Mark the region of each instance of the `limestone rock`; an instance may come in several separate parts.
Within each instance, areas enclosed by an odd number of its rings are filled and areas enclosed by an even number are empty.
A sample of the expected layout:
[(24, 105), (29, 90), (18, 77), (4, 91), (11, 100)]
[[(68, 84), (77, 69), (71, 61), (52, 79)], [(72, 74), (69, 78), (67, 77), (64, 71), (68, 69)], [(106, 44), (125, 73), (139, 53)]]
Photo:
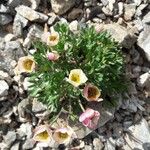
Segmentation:
[(123, 11), (125, 11), (124, 16), (125, 20), (128, 21), (132, 20), (133, 15), (134, 16), (136, 9), (136, 5), (134, 4), (125, 4), (124, 6), (125, 10)]
[(11, 16), (8, 14), (0, 14), (0, 25), (5, 25), (11, 22), (12, 20), (12, 16)]
[(22, 5), (14, 9), (17, 11), (18, 15), (19, 14), (25, 18), (31, 21), (36, 22), (46, 22), (48, 20), (48, 16), (45, 15), (45, 14), (38, 12), (34, 10), (29, 7)]
[(6, 96), (8, 93), (9, 86), (8, 86), (7, 82), (3, 81), (5, 80), (0, 80), (0, 97)]
[(133, 32), (132, 32), (128, 30), (124, 27), (118, 24), (114, 23), (110, 24), (107, 24), (103, 26), (103, 29), (108, 31), (112, 36), (115, 40), (121, 44), (122, 44), (123, 47), (128, 48), (128, 49), (132, 47), (132, 46), (135, 42), (136, 41), (136, 37)]
[[(126, 144), (123, 147), (123, 149), (141, 149), (141, 150), (145, 149), (146, 147), (147, 146), (143, 144), (145, 143), (149, 143), (150, 141), (150, 131), (147, 121), (144, 119), (142, 119), (139, 123), (139, 124), (134, 125), (128, 128), (129, 133), (125, 135)], [(145, 148), (143, 147), (145, 146)]]
[(138, 38), (138, 43), (137, 43), (139, 47), (141, 47), (143, 50), (148, 61), (150, 61), (150, 41), (149, 43), (150, 39), (150, 33), (149, 35), (150, 30), (150, 26), (149, 25), (145, 25), (144, 27), (144, 31), (141, 32)]
[(52, 9), (56, 14), (61, 15), (65, 13), (71, 8), (75, 5), (75, 0), (51, 0), (51, 3)]
[(149, 22), (150, 24), (150, 12), (146, 14), (143, 19), (143, 22), (148, 24)]

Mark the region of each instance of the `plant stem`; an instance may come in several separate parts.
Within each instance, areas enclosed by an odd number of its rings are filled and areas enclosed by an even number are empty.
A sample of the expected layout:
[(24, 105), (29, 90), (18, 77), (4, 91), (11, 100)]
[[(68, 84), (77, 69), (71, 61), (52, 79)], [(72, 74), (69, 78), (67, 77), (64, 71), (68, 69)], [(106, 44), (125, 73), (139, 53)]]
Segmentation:
[(80, 107), (84, 113), (85, 110), (79, 98), (78, 100), (78, 104), (79, 102)]

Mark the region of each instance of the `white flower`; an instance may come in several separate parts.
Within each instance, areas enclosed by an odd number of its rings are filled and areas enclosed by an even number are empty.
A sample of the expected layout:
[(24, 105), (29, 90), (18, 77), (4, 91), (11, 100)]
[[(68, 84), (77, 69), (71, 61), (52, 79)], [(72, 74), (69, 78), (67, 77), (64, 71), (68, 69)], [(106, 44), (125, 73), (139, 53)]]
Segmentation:
[(88, 80), (86, 76), (82, 70), (80, 69), (75, 69), (71, 70), (71, 71), (69, 75), (69, 78), (65, 79), (74, 86), (77, 87), (82, 84), (86, 82)]

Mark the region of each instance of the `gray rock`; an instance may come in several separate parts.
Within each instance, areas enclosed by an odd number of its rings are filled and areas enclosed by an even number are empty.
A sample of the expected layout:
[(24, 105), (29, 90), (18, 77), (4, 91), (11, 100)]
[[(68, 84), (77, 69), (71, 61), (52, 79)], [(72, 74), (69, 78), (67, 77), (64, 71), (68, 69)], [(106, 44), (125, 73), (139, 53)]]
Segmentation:
[(36, 10), (38, 7), (41, 1), (42, 0), (29, 0), (31, 3), (31, 8)]
[(72, 21), (69, 25), (69, 29), (74, 33), (76, 33), (77, 32), (79, 28), (79, 24), (77, 20)]
[(11, 150), (19, 150), (20, 142), (15, 142), (17, 143), (14, 143), (10, 149)]
[(23, 46), (27, 48), (30, 48), (32, 40), (36, 38), (41, 38), (41, 36), (43, 33), (43, 27), (39, 26), (41, 25), (33, 24), (35, 25), (30, 26), (30, 28), (26, 38), (24, 41)]
[(134, 15), (136, 11), (136, 5), (134, 4), (124, 4), (124, 9), (125, 13), (124, 11), (124, 17), (126, 21), (128, 21), (132, 20), (132, 18)]
[(145, 25), (144, 27), (144, 31), (140, 33), (139, 37), (138, 38), (138, 43), (137, 43), (139, 47), (141, 47), (143, 50), (148, 61), (150, 61), (150, 41), (149, 43), (150, 39), (150, 33), (149, 35), (150, 30), (150, 26), (149, 25)]
[(7, 42), (15, 40), (15, 38), (16, 38), (14, 34), (8, 33), (5, 37), (5, 42)]
[(45, 15), (45, 14), (38, 12), (34, 10), (29, 7), (22, 5), (14, 9), (17, 11), (18, 15), (19, 14), (25, 18), (31, 21), (36, 22), (46, 22), (48, 20), (48, 16)]
[(144, 16), (144, 17), (142, 21), (145, 23), (149, 24), (150, 22), (150, 12), (148, 13)]
[(93, 149), (92, 145), (85, 145), (84, 150), (93, 150)]
[(137, 5), (135, 6), (139, 6), (142, 2), (142, 0), (134, 0), (134, 3)]
[(8, 14), (0, 14), (0, 25), (5, 25), (11, 22), (12, 20), (12, 16)]
[(83, 17), (83, 10), (78, 8), (74, 8), (68, 15), (68, 19), (69, 21), (77, 19), (79, 20), (80, 19)]
[(135, 16), (139, 16), (138, 17), (142, 15), (143, 14), (143, 10), (149, 5), (147, 4), (141, 4), (136, 10)]
[(108, 5), (109, 1), (107, 0), (101, 0), (101, 1), (104, 6)]
[(48, 108), (36, 99), (34, 99), (33, 102), (32, 107), (32, 111), (35, 113), (37, 113), (45, 111), (45, 110)]
[(61, 15), (65, 13), (71, 8), (75, 5), (75, 0), (51, 0), (51, 3), (52, 9), (56, 14)]
[(143, 74), (137, 79), (138, 86), (141, 87), (145, 87), (150, 88), (150, 73), (148, 72)]
[(22, 16), (17, 13), (14, 20), (13, 27), (13, 31), (14, 35), (18, 36), (22, 36), (23, 28), (27, 26), (28, 22), (29, 21)]
[(118, 11), (119, 15), (122, 15), (123, 14), (123, 10), (124, 6), (123, 7), (123, 2), (119, 2), (118, 5), (119, 13)]
[(52, 15), (48, 20), (48, 25), (50, 25), (50, 26), (54, 24), (58, 21), (59, 21), (59, 17), (56, 15)]
[(5, 80), (0, 80), (0, 97), (6, 96), (8, 93), (9, 86), (8, 86), (7, 82), (3, 81)]
[(0, 13), (6, 13), (10, 12), (9, 7), (5, 6), (2, 4), (0, 4)]
[(129, 126), (128, 132), (129, 130), (128, 134), (125, 135), (125, 138), (126, 142), (124, 146), (123, 144), (123, 149), (139, 149), (143, 150), (144, 149), (143, 145), (144, 147), (144, 143), (149, 143), (150, 141), (150, 131), (147, 121), (144, 119), (142, 119), (139, 123), (130, 127)]
[(136, 96), (137, 92), (135, 83), (131, 83), (128, 87), (128, 93), (132, 95), (133, 94), (134, 95), (135, 94)]
[(27, 122), (26, 115), (27, 115), (25, 109), (26, 107), (30, 106), (30, 100), (28, 99), (23, 99), (18, 105), (18, 109), (19, 121), (23, 122)]
[(110, 137), (107, 141), (105, 145), (104, 150), (116, 150), (116, 145), (114, 140)]
[(7, 145), (9, 147), (16, 139), (16, 133), (13, 131), (8, 131), (8, 133), (4, 136), (3, 137), (4, 141)]
[(13, 7), (19, 6), (21, 3), (21, 1), (19, 0), (9, 0), (8, 2), (8, 6)]
[(117, 41), (121, 44), (122, 44), (123, 47), (127, 48), (131, 48), (133, 44), (134, 44), (136, 40), (136, 36), (133, 34), (135, 33), (130, 30), (128, 30), (124, 27), (118, 24), (114, 23), (110, 24), (107, 24), (103, 26), (103, 29), (108, 31), (116, 41)]
[(31, 149), (34, 147), (35, 143), (36, 142), (32, 139), (27, 139), (23, 145), (22, 147), (24, 150)]
[(104, 146), (100, 139), (98, 138), (94, 138), (93, 142), (94, 150), (102, 150)]
[(33, 138), (32, 137), (32, 131), (33, 129), (31, 124), (29, 123), (25, 123), (21, 124), (21, 125), (19, 129), (17, 129), (17, 133), (19, 137), (20, 138), (24, 137), (25, 135), (27, 139)]
[(106, 18), (105, 14), (101, 13), (97, 15), (97, 17), (103, 20), (107, 19)]

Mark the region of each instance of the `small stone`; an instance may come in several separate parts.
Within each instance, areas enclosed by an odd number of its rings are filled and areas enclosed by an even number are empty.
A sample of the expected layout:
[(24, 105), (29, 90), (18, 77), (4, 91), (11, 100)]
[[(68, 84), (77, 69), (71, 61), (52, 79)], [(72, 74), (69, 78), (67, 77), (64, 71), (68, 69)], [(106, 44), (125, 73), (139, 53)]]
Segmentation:
[(104, 146), (100, 139), (98, 138), (94, 138), (93, 142), (94, 150), (102, 150)]
[(68, 15), (68, 19), (69, 21), (77, 19), (80, 20), (83, 16), (83, 10), (78, 8), (74, 8)]
[(97, 15), (97, 17), (103, 20), (107, 19), (106, 18), (105, 14), (101, 13)]
[(143, 11), (147, 6), (149, 4), (141, 4), (136, 10), (135, 16), (141, 17), (139, 16), (143, 15)]
[(43, 27), (39, 26), (41, 25), (33, 24), (35, 25), (30, 26), (30, 28), (26, 38), (24, 41), (23, 46), (27, 48), (30, 48), (32, 40), (36, 38), (41, 38), (41, 36), (43, 33)]
[(93, 149), (92, 145), (85, 145), (84, 149), (87, 150), (93, 150)]
[(9, 7), (5, 6), (2, 4), (0, 4), (0, 13), (9, 13), (10, 12)]
[(114, 140), (110, 137), (107, 141), (105, 145), (104, 150), (116, 150), (116, 145)]
[(21, 147), (25, 150), (28, 149), (32, 149), (34, 146), (36, 142), (37, 141), (35, 141), (32, 139), (27, 139), (23, 145), (23, 147)]
[(32, 129), (33, 129), (31, 124), (29, 123), (24, 123), (26, 124), (21, 124), (20, 128), (18, 130), (17, 128), (17, 133), (19, 136), (19, 138), (21, 138), (25, 136), (26, 136), (27, 140), (28, 139), (32, 138)]
[(48, 20), (48, 16), (45, 15), (45, 14), (38, 12), (34, 10), (29, 7), (22, 5), (14, 9), (17, 11), (18, 15), (19, 14), (25, 18), (31, 21), (38, 22), (46, 22)]
[(31, 8), (35, 10), (37, 9), (41, 1), (42, 0), (30, 0), (31, 4)]
[(17, 142), (13, 144), (10, 150), (19, 150), (20, 144), (20, 142)]
[(127, 121), (123, 122), (123, 124), (124, 128), (126, 128), (130, 127), (133, 123), (132, 121)]
[(7, 145), (9, 147), (16, 139), (16, 133), (13, 131), (8, 131), (7, 135), (6, 135), (3, 137), (4, 141)]
[(134, 15), (136, 11), (136, 5), (134, 4), (124, 4), (124, 10), (125, 8), (124, 12), (125, 10), (124, 17), (126, 21), (128, 21), (132, 20), (132, 18)]
[(109, 2), (108, 0), (101, 0), (102, 4), (105, 6), (107, 6)]
[(142, 2), (142, 0), (134, 0), (134, 3), (137, 5), (135, 6), (139, 6)]
[(37, 100), (35, 98), (33, 101), (32, 111), (35, 113), (37, 113), (45, 111), (47, 108), (47, 107)]
[(0, 80), (0, 97), (2, 97), (8, 95), (8, 91), (9, 87), (7, 83), (8, 82), (3, 81), (5, 80)]
[(58, 16), (54, 14), (54, 15), (51, 16), (48, 20), (48, 25), (50, 25), (50, 26), (54, 24), (58, 21), (59, 21), (59, 16)]
[(113, 15), (112, 11), (108, 8), (107, 7), (103, 7), (102, 9), (103, 13), (107, 16), (112, 16)]
[(122, 15), (123, 14), (123, 10), (124, 6), (123, 7), (123, 2), (119, 2), (118, 5), (119, 13), (118, 11), (119, 15)]
[(52, 9), (56, 14), (61, 15), (65, 13), (75, 5), (75, 0), (51, 0), (51, 3)]
[(135, 94), (136, 96), (137, 92), (135, 83), (130, 83), (130, 85), (128, 87), (128, 93), (132, 95), (133, 94), (134, 95)]
[(138, 44), (137, 42), (138, 46), (140, 46), (142, 48), (148, 61), (150, 61), (150, 41), (149, 43), (150, 39), (150, 33), (149, 35), (150, 30), (150, 26), (149, 25), (145, 25), (144, 27), (144, 31), (141, 32), (138, 38)]
[(69, 25), (69, 29), (74, 33), (78, 31), (79, 25), (77, 20), (72, 21)]
[(149, 24), (150, 22), (150, 12), (146, 14), (143, 19), (142, 22), (145, 23)]
[[(130, 127), (129, 127), (128, 131), (130, 132), (126, 134), (125, 137), (125, 145), (123, 145), (123, 149), (141, 149), (141, 150), (143, 149), (143, 145), (145, 143), (149, 143), (150, 139), (150, 132), (148, 124), (146, 120), (144, 119), (142, 119), (139, 123)], [(143, 144), (141, 144), (142, 142)]]
[(112, 36), (113, 38), (121, 44), (122, 44), (123, 47), (128, 48), (128, 49), (132, 47), (132, 46), (136, 41), (136, 37), (134, 33), (135, 32), (133, 32), (130, 30), (128, 30), (124, 27), (118, 24), (114, 23), (110, 24), (107, 24), (103, 26), (103, 30), (107, 30)]
[(15, 35), (10, 33), (6, 35), (5, 38), (5, 42), (7, 42), (11, 41), (15, 39)]
[(12, 20), (12, 16), (11, 16), (8, 14), (0, 14), (0, 25), (5, 25), (11, 22)]
[(143, 74), (137, 79), (138, 86), (141, 87), (145, 87), (150, 88), (150, 73), (148, 72)]
[(26, 77), (24, 80), (23, 84), (24, 90), (28, 90), (28, 88), (31, 84), (29, 81), (29, 77)]
[(13, 7), (19, 6), (21, 2), (20, 0), (9, 0), (8, 2), (8, 6)]

